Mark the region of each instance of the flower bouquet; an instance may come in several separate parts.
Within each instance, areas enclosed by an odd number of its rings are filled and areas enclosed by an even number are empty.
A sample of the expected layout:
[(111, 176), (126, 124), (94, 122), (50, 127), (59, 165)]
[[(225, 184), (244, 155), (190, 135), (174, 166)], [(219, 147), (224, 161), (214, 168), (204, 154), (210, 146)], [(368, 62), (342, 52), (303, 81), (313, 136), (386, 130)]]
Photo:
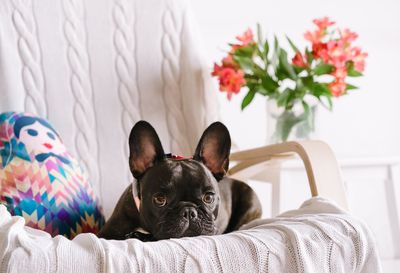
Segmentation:
[(226, 92), (229, 100), (243, 89), (248, 90), (241, 105), (243, 111), (252, 101), (257, 93), (275, 101), (277, 107), (282, 110), (276, 117), (276, 127), (272, 142), (282, 142), (288, 139), (293, 129), (297, 126), (297, 137), (313, 131), (313, 116), (315, 105), (310, 105), (311, 98), (331, 110), (333, 97), (339, 97), (358, 87), (347, 82), (347, 77), (360, 77), (364, 70), (367, 54), (353, 44), (358, 35), (348, 29), (340, 29), (335, 27), (335, 23), (326, 18), (312, 20), (316, 26), (315, 30), (306, 32), (303, 37), (312, 44), (302, 51), (286, 36), (288, 43), (293, 51), (291, 59), (286, 50), (281, 47), (277, 37), (275, 35), (272, 46), (268, 39), (264, 40), (259, 25), (256, 40), (251, 29), (247, 30), (243, 35), (236, 37), (237, 42), (230, 44), (230, 49), (227, 55), (219, 64), (215, 63), (212, 75), (218, 78), (220, 91)]

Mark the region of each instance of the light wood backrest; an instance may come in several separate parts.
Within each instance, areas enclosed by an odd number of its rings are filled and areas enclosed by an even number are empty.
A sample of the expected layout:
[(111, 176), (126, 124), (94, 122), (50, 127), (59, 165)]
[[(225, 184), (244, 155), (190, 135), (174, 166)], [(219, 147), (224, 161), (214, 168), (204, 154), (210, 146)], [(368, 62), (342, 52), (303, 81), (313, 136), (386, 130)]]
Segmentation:
[(341, 172), (334, 154), (330, 147), (325, 143), (321, 141), (294, 141), (266, 146), (249, 150), (242, 151), (231, 154), (230, 160), (238, 163), (228, 171), (228, 175), (234, 175), (243, 171), (247, 168), (266, 161), (271, 161), (271, 162), (283, 160), (292, 157), (295, 153), (300, 157), (304, 164), (308, 179), (311, 195), (324, 197), (334, 201), (344, 209), (348, 209), (348, 205), (345, 192), (344, 184), (341, 176)]

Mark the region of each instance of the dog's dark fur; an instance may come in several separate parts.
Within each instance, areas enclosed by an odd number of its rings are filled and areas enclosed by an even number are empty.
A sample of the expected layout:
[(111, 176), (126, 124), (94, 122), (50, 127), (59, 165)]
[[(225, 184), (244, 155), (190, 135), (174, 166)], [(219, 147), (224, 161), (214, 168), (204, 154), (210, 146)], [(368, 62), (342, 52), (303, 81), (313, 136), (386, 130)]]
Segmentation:
[[(246, 183), (225, 177), (229, 162), (229, 155), (231, 143), (229, 132), (223, 124), (218, 122), (214, 123), (207, 128), (202, 136), (192, 159), (175, 159), (166, 157), (160, 141), (156, 132), (150, 124), (144, 121), (140, 121), (133, 127), (129, 138), (130, 154), (129, 164), (132, 174), (137, 179), (136, 190), (141, 204), (140, 209), (136, 208), (131, 185), (125, 190), (118, 202), (111, 217), (97, 236), (105, 238), (114, 239), (138, 238), (145, 241), (191, 236), (220, 234), (236, 230), (241, 226), (261, 216), (261, 205), (254, 191)], [(138, 231), (139, 227), (151, 233), (145, 234)]]

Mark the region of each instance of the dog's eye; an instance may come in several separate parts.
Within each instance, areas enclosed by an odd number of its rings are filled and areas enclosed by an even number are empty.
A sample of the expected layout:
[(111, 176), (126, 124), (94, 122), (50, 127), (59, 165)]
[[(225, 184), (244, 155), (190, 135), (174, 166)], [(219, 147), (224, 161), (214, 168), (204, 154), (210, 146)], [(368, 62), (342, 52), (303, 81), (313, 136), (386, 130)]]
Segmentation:
[(158, 194), (158, 195), (153, 196), (153, 202), (156, 206), (161, 207), (165, 206), (167, 201), (167, 199), (165, 195)]
[(205, 194), (204, 194), (202, 199), (204, 203), (209, 204), (213, 203), (214, 201), (214, 193), (210, 192), (209, 192)]

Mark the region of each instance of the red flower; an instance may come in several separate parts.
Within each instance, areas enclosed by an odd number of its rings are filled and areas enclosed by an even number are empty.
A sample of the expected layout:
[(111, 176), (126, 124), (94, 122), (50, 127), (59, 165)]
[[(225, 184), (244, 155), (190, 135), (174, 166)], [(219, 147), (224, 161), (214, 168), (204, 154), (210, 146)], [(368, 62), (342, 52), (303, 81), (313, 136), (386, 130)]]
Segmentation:
[(244, 47), (255, 43), (254, 38), (254, 36), (252, 31), (249, 27), (249, 29), (241, 35), (235, 37), (241, 43), (237, 44), (233, 44), (231, 47), (231, 49), (230, 53), (233, 53), (236, 49)]
[(346, 67), (338, 67), (340, 68), (336, 68), (332, 74), (336, 79), (338, 81), (342, 80), (343, 82), (344, 80), (347, 75), (347, 71)]
[(343, 29), (345, 30), (340, 30), (339, 29), (341, 38), (344, 43), (349, 44), (357, 39), (358, 35), (354, 32), (352, 32), (348, 29)]
[(246, 84), (246, 82), (244, 78), (244, 74), (242, 70), (235, 70), (234, 68), (221, 66), (214, 64), (214, 70), (212, 73), (213, 76), (217, 76), (219, 79), (219, 83), (220, 91), (223, 92), (227, 92), (227, 96), (230, 101), (231, 98), (233, 93), (234, 94), (238, 94), (242, 86)]
[(307, 67), (307, 63), (306, 63), (305, 59), (299, 51), (298, 51), (292, 59), (292, 61), (293, 65), (297, 66), (301, 68), (303, 68)]
[(316, 43), (312, 45), (312, 51), (314, 58), (318, 59), (322, 59), (324, 61), (322, 62), (328, 63), (329, 59), (329, 55), (327, 49), (327, 44), (325, 43)]
[(252, 31), (249, 27), (241, 36), (237, 36), (236, 39), (240, 41), (242, 46), (245, 46), (249, 44), (254, 42), (254, 36)]
[(211, 74), (213, 76), (217, 76), (218, 78), (220, 74), (223, 68), (224, 67), (217, 65), (219, 64), (214, 63), (214, 68)]
[(338, 97), (344, 94), (346, 90), (346, 83), (342, 80), (340, 80), (336, 79), (335, 81), (330, 84), (329, 84), (328, 88), (329, 88), (333, 96)]
[(317, 30), (313, 32), (308, 31), (304, 34), (304, 38), (309, 41), (313, 44), (317, 44), (321, 42), (322, 38), (324, 37), (324, 33), (322, 31), (318, 30)]
[(239, 66), (233, 59), (231, 54), (229, 54), (224, 58), (222, 60), (222, 65), (225, 67), (230, 67), (235, 69), (235, 70), (240, 67)]
[(211, 75), (218, 77), (219, 83), (220, 91), (227, 92), (228, 99), (230, 100), (233, 94), (238, 94), (242, 86), (246, 84), (244, 77), (244, 72), (240, 69), (240, 65), (234, 60), (232, 55), (236, 49), (245, 47), (250, 44), (254, 43), (254, 36), (252, 31), (249, 27), (249, 29), (241, 35), (237, 36), (236, 39), (241, 43), (232, 45), (230, 53), (226, 57), (222, 59), (221, 65), (214, 64), (214, 69)]
[(338, 68), (340, 67), (344, 67), (347, 60), (349, 60), (349, 56), (344, 43), (342, 40), (332, 40), (327, 43), (327, 51), (329, 58), (330, 59), (326, 62), (333, 65)]
[(354, 47), (351, 51), (351, 58), (354, 64), (354, 68), (359, 72), (363, 72), (365, 68), (365, 59), (368, 55), (367, 53), (363, 52), (360, 51), (362, 50), (358, 47)]
[(330, 21), (328, 17), (324, 17), (320, 19), (315, 19), (314, 18), (313, 23), (318, 26), (319, 29), (324, 30), (328, 27), (335, 24), (335, 22), (331, 21)]

